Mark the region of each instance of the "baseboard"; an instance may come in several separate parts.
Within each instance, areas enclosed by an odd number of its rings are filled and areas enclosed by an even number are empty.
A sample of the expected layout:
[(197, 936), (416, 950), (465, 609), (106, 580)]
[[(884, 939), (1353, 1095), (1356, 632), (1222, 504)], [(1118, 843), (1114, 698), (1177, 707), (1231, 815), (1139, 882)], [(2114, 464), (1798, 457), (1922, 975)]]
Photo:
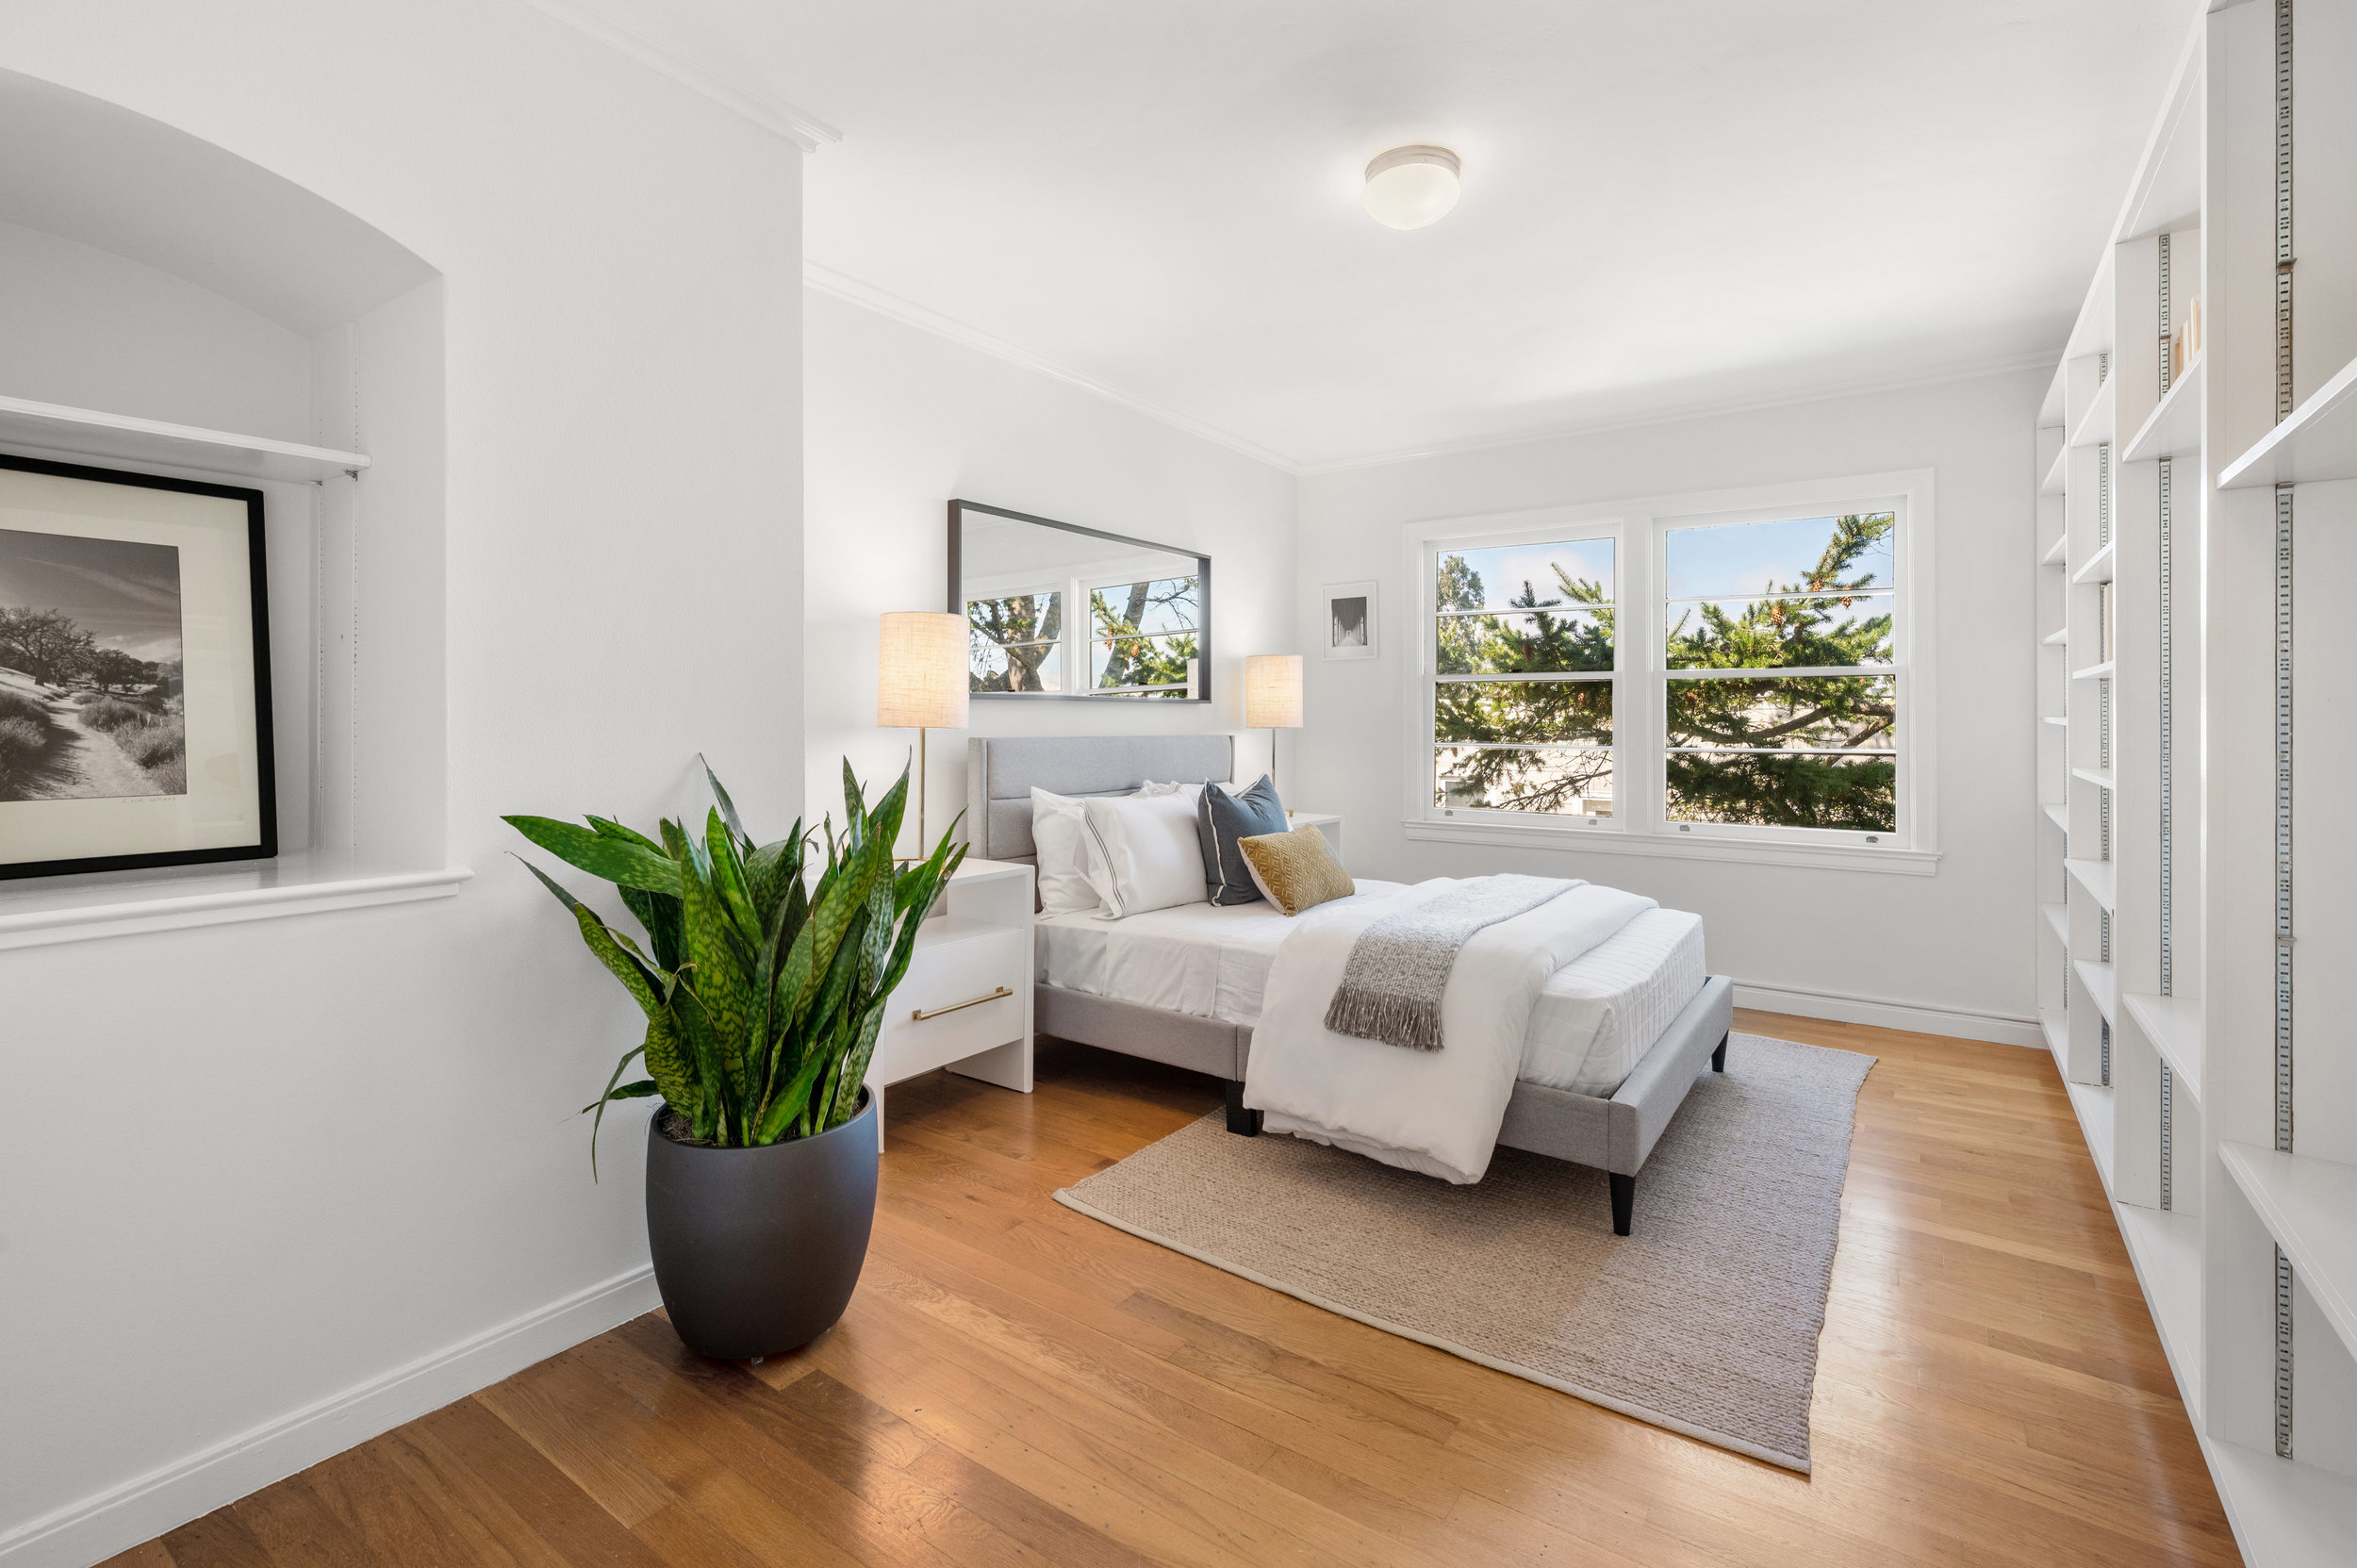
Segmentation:
[(0, 1534), (0, 1563), (7, 1568), (78, 1568), (98, 1562), (494, 1382), (658, 1306), (660, 1300), (650, 1266), (641, 1265), (338, 1394)]
[(1832, 992), (1815, 991), (1739, 980), (1735, 981), (1735, 1004), (1740, 1007), (2044, 1049), (2047, 1045), (2038, 1020)]

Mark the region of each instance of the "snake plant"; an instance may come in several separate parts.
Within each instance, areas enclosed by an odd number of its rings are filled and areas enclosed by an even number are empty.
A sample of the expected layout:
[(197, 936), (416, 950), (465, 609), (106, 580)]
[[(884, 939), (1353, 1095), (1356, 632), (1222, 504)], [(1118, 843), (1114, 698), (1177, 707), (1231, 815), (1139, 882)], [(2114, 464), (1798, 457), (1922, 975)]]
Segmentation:
[[(503, 817), (531, 842), (581, 870), (612, 883), (646, 934), (644, 948), (527, 861), (527, 867), (570, 912), (591, 951), (636, 1000), (648, 1019), (643, 1041), (623, 1056), (592, 1110), (591, 1163), (604, 1106), (615, 1100), (660, 1095), (694, 1141), (725, 1147), (766, 1145), (839, 1127), (854, 1114), (890, 996), (907, 969), (918, 927), (965, 852), (945, 834), (928, 857), (902, 867), (893, 855), (908, 796), (908, 772), (869, 809), (847, 760), (844, 769), (845, 827), (823, 826), (824, 867), (806, 865), (821, 837), (798, 822), (785, 839), (756, 846), (719, 781), (706, 769), (715, 800), (701, 838), (666, 818), (655, 840), (610, 819), (589, 816), (586, 826), (528, 815)], [(633, 1061), (642, 1061), (647, 1077), (623, 1083)]]

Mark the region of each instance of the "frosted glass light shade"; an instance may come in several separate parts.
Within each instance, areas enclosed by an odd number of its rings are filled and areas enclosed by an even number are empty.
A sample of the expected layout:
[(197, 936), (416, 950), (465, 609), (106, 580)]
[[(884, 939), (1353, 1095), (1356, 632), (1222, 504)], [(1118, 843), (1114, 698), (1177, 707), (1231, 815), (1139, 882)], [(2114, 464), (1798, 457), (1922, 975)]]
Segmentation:
[(1389, 226), (1406, 231), (1428, 225), (1450, 212), (1459, 200), (1459, 158), (1448, 149), (1430, 145), (1414, 145), (1392, 149), (1375, 157), (1367, 167), (1362, 201), (1368, 214)]
[(890, 612), (881, 616), (877, 724), (885, 728), (962, 729), (968, 723), (967, 621), (963, 616), (943, 612)]
[(1303, 726), (1303, 661), (1301, 655), (1252, 655), (1244, 661), (1245, 728), (1287, 728)]

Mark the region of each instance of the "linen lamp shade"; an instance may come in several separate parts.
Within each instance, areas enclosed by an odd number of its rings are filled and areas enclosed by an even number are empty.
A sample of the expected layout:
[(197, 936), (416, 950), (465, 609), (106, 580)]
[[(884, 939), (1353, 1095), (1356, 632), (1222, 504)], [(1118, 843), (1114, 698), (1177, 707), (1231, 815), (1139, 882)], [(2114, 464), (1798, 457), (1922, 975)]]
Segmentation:
[(1303, 726), (1303, 658), (1299, 655), (1251, 655), (1245, 659), (1245, 728), (1268, 728), (1271, 732), (1271, 784), (1275, 784), (1277, 767), (1275, 729)]
[(1245, 727), (1250, 728), (1287, 728), (1303, 726), (1303, 658), (1299, 655), (1252, 655), (1245, 660)]
[(888, 728), (964, 728), (968, 722), (967, 621), (963, 616), (942, 612), (890, 612), (881, 616), (879, 683), (877, 724)]
[(927, 831), (927, 738), (930, 728), (958, 729), (967, 726), (969, 681), (967, 652), (968, 622), (964, 616), (946, 612), (885, 612), (880, 619), (878, 727), (919, 730), (916, 767), (918, 854), (924, 854)]

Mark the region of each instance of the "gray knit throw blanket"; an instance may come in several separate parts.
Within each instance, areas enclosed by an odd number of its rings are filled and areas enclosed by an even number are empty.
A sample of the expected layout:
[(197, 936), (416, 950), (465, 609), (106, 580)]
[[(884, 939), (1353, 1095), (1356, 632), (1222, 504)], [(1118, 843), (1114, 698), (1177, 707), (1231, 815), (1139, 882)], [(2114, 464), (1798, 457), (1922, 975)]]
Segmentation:
[(1370, 924), (1358, 937), (1325, 1020), (1327, 1031), (1426, 1051), (1442, 1048), (1442, 999), (1459, 949), (1481, 929), (1527, 912), (1583, 883), (1577, 881), (1510, 875), (1488, 876)]

